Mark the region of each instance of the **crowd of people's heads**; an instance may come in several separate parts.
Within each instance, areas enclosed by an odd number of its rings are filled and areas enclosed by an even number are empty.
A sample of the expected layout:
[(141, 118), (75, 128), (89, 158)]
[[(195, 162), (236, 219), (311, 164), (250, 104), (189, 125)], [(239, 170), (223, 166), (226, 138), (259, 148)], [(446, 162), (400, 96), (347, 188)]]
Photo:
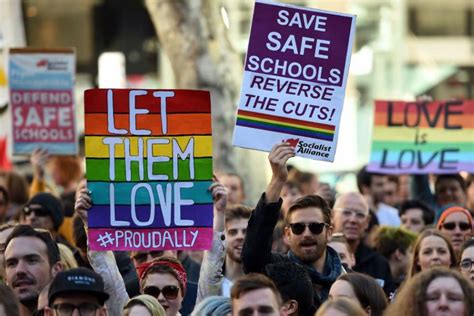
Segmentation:
[[(258, 220), (243, 178), (236, 173), (218, 173), (218, 179), (226, 191), (226, 205), (222, 215), (222, 231), (216, 236), (221, 255), (214, 257), (182, 251), (147, 249), (112, 254), (128, 297), (118, 309), (122, 315), (132, 316), (219, 315), (386, 315), (433, 315), (440, 311), (450, 315), (471, 315), (474, 310), (474, 248), (472, 208), (474, 204), (474, 179), (471, 174), (465, 179), (459, 174), (443, 174), (431, 178), (434, 190), (431, 204), (410, 191), (412, 177), (371, 173), (364, 166), (356, 175), (358, 191), (336, 194), (335, 188), (316, 174), (292, 167), (281, 187), (279, 213), (268, 223), (274, 228), (270, 242), (263, 245), (274, 252), (266, 259), (264, 268), (256, 273), (247, 269), (243, 258), (244, 248), (256, 240), (247, 239), (249, 226)], [(16, 172), (0, 172), (0, 280), (0, 315), (110, 315), (116, 298), (88, 248), (87, 221), (74, 208), (74, 203), (85, 195), (75, 188), (85, 188), (80, 160), (75, 157), (50, 157), (45, 165), (45, 152), (38, 152), (32, 161), (35, 172), (30, 180)], [(212, 269), (220, 278), (219, 291), (196, 301), (198, 279), (205, 274), (210, 258), (221, 265)], [(48, 173), (53, 185), (48, 187), (43, 173)], [(195, 265), (193, 273), (189, 261)]]

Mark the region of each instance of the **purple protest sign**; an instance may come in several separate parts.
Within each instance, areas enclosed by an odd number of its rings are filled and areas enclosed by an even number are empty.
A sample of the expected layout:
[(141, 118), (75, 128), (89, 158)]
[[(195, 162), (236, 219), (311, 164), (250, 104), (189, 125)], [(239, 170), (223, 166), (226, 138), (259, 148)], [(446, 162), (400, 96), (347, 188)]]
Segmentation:
[(297, 146), (296, 155), (318, 160), (333, 161), (336, 148), (340, 117), (341, 116), (355, 26), (355, 16), (351, 15), (273, 3), (265, 1), (256, 1), (245, 67), (244, 77), (233, 143), (237, 146), (267, 151), (277, 142), (288, 141)]

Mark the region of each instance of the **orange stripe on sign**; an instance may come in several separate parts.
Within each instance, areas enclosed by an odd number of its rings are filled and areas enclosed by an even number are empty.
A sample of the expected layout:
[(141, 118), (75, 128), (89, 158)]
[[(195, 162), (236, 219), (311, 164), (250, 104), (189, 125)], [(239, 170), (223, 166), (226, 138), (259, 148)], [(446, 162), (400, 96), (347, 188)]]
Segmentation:
[[(211, 114), (167, 114), (167, 135), (209, 135), (212, 133), (211, 124)], [(85, 132), (86, 135), (110, 135), (107, 129), (107, 114), (90, 113), (85, 115), (85, 119), (87, 122)], [(161, 114), (148, 114), (146, 115), (137, 115), (136, 117), (137, 121), (136, 126), (137, 129), (144, 129), (153, 131), (151, 136), (159, 136), (163, 135), (161, 127)], [(120, 128), (129, 130), (129, 114), (114, 114), (114, 120), (115, 128)]]
[[(455, 115), (449, 116), (449, 120), (448, 122), (450, 126), (461, 126), (465, 129), (466, 128), (474, 128), (474, 114), (466, 115)], [(388, 121), (388, 117), (387, 113), (375, 113), (375, 125), (380, 126), (387, 126)], [(404, 113), (393, 113), (392, 122), (398, 124), (403, 124), (404, 118)], [(441, 114), (437, 122), (436, 128), (444, 128), (444, 116), (445, 115)], [(424, 116), (420, 116), (420, 122), (419, 127), (424, 128), (428, 128), (429, 126)], [(408, 120), (408, 125), (413, 126), (415, 123), (416, 117), (411, 116)]]

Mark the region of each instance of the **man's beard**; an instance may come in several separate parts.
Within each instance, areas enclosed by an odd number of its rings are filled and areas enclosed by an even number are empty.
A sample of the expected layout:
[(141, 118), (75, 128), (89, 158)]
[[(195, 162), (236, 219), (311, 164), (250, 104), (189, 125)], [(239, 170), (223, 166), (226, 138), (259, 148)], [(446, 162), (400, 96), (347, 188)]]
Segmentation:
[(326, 246), (325, 244), (323, 245), (314, 241), (315, 247), (314, 251), (309, 252), (301, 250), (301, 245), (297, 245), (297, 247), (294, 252), (297, 257), (302, 261), (308, 264), (311, 264), (315, 262), (322, 257), (324, 253), (326, 250)]
[(229, 251), (226, 252), (226, 254), (228, 257), (230, 259), (238, 263), (241, 263), (242, 262), (241, 257), (234, 254), (234, 250), (233, 252), (230, 248)]
[(33, 293), (30, 295), (19, 299), (20, 303), (29, 309), (29, 310), (34, 311), (37, 309), (37, 305), (38, 299), (39, 294)]

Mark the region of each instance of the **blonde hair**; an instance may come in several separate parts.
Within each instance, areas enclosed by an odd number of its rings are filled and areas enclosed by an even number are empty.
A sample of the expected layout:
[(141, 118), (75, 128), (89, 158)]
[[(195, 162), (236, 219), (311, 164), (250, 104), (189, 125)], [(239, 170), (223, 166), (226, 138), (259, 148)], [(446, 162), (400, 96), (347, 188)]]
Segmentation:
[(335, 309), (349, 316), (367, 316), (367, 314), (362, 308), (359, 304), (354, 301), (344, 297), (340, 297), (333, 300), (331, 299), (326, 301), (318, 310), (315, 316), (324, 316), (329, 309)]
[(60, 243), (57, 243), (59, 249), (60, 257), (60, 261), (64, 270), (68, 270), (73, 268), (77, 268), (78, 266), (77, 262), (72, 251), (65, 245)]
[(142, 294), (132, 298), (128, 300), (124, 307), (124, 311), (123, 316), (128, 316), (129, 315), (129, 311), (133, 306), (140, 305), (144, 306), (151, 314), (153, 316), (165, 316), (166, 314), (164, 309), (160, 304), (157, 299), (151, 296), (146, 294)]

